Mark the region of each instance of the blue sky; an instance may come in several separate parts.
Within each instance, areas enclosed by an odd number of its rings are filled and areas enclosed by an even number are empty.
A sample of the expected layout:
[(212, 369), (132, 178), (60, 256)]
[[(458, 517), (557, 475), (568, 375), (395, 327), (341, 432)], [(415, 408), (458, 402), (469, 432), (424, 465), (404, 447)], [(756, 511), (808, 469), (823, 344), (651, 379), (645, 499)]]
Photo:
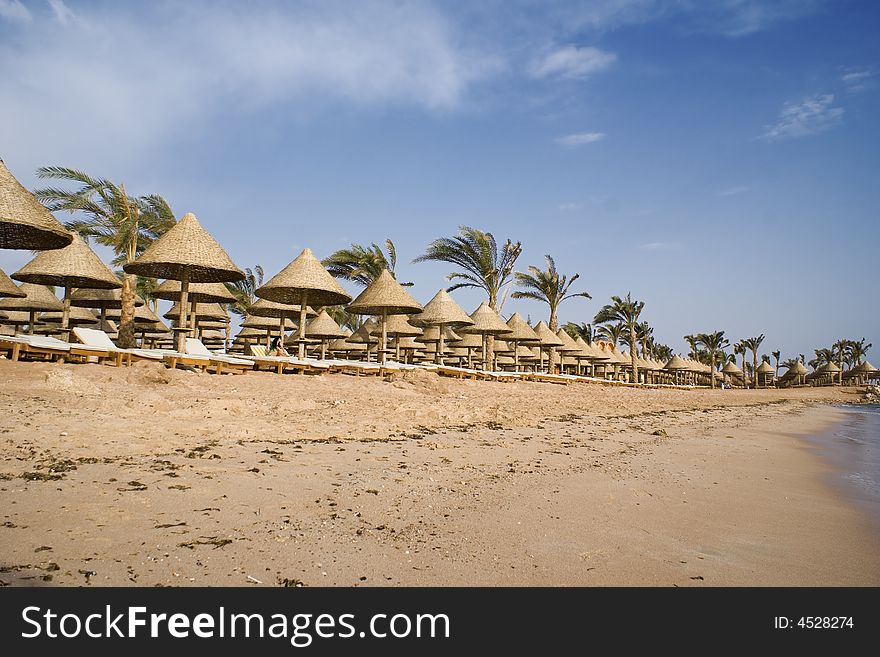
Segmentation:
[[(879, 5), (872, 2), (805, 0), (762, 2), (747, 0), (602, 0), (595, 2), (162, 2), (148, 3), (0, 0), (0, 156), (27, 187), (39, 185), (32, 172), (40, 165), (64, 164), (125, 183), (131, 194), (161, 193), (179, 215), (193, 211), (242, 268), (261, 263), (270, 277), (307, 245), (321, 257), (352, 242), (395, 241), (400, 257), (398, 277), (415, 282), (414, 295), (425, 303), (444, 283), (445, 264), (410, 264), (430, 240), (469, 224), (524, 243), (521, 270), (551, 253), (564, 274), (578, 272), (593, 300), (574, 299), (561, 306), (560, 320), (588, 321), (610, 295), (630, 292), (647, 303), (645, 313), (658, 339), (684, 351), (683, 334), (722, 329), (733, 339), (764, 332), (766, 352), (809, 353), (842, 337), (866, 337), (880, 348), (880, 315), (876, 293), (880, 195), (878, 104), (880, 89)], [(545, 319), (546, 309), (536, 302), (508, 300), (503, 310)], [(29, 259), (24, 252), (3, 251), (0, 266), (9, 273)], [(478, 292), (461, 291), (454, 296), (470, 312), (482, 299)]]

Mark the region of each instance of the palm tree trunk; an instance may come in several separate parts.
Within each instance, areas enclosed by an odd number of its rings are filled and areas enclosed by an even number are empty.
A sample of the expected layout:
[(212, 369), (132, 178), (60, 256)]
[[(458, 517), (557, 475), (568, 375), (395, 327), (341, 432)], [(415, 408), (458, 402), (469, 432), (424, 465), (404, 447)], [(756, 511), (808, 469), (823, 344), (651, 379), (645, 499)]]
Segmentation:
[[(557, 351), (555, 347), (551, 346), (548, 351), (548, 373), (555, 374), (556, 372)], [(558, 323), (556, 311), (556, 308), (551, 306), (549, 320), (549, 328), (551, 332), (555, 334), (558, 329)]]
[(759, 386), (759, 375), (757, 369), (757, 352), (755, 349), (753, 352), (753, 366), (754, 386), (756, 390)]
[(639, 383), (638, 374), (638, 367), (636, 363), (636, 357), (634, 347), (636, 343), (634, 326), (630, 325), (629, 329), (630, 339), (630, 351), (632, 371), (632, 383)]
[(121, 295), (121, 307), (120, 322), (118, 336), (118, 346), (125, 348), (132, 348), (135, 346), (134, 341), (134, 315), (135, 307), (134, 276), (126, 274), (123, 277)]
[(713, 390), (715, 387), (715, 380), (714, 376), (715, 372), (715, 365), (714, 350), (710, 355), (710, 386)]

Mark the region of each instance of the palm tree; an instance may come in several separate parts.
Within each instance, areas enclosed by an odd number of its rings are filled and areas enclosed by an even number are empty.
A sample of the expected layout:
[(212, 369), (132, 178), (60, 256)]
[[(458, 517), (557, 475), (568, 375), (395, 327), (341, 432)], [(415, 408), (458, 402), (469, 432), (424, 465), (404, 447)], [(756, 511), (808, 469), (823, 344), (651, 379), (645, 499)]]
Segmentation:
[[(558, 329), (558, 321), (557, 314), (558, 306), (565, 300), (576, 297), (593, 298), (586, 292), (569, 293), (569, 289), (580, 276), (576, 273), (570, 278), (559, 273), (553, 259), (550, 255), (545, 255), (547, 270), (542, 270), (532, 265), (528, 265), (528, 273), (520, 272), (515, 272), (514, 277), (517, 285), (525, 289), (512, 292), (511, 297), (517, 299), (530, 299), (549, 304), (549, 316), (548, 325), (550, 330), (555, 333)], [(552, 346), (549, 351), (549, 367), (551, 372), (555, 370), (556, 358), (556, 350)]]
[(591, 344), (593, 337), (593, 328), (591, 324), (587, 323), (581, 323), (567, 322), (562, 328), (573, 338), (580, 337), (587, 342)]
[[(352, 281), (363, 286), (368, 286), (376, 279), (383, 270), (388, 270), (394, 277), (397, 260), (396, 247), (391, 239), (385, 239), (385, 246), (386, 254), (379, 245), (373, 243), (368, 247), (354, 243), (347, 249), (339, 249), (321, 262), (332, 276)], [(402, 285), (411, 287), (412, 283), (402, 283)]]
[(857, 341), (850, 341), (849, 349), (849, 353), (854, 367), (860, 365), (867, 355), (868, 350), (873, 346), (872, 343), (868, 343), (865, 338), (863, 338)]
[(641, 321), (636, 328), (636, 338), (641, 347), (641, 354), (643, 358), (647, 357), (647, 347), (653, 340), (653, 329), (647, 321)]
[(822, 348), (814, 350), (815, 358), (811, 359), (808, 364), (815, 370), (827, 364), (834, 362), (835, 358), (835, 352), (831, 349)]
[[(351, 331), (357, 330), (361, 324), (361, 316), (348, 312), (343, 305), (337, 305), (333, 306), (328, 306), (324, 308), (331, 317), (341, 328), (345, 328)], [(362, 318), (365, 320), (368, 318)]]
[(226, 283), (226, 287), (236, 298), (234, 302), (230, 303), (229, 307), (232, 312), (242, 317), (248, 314), (251, 306), (257, 301), (257, 297), (255, 293), (256, 289), (262, 286), (264, 278), (264, 271), (261, 265), (257, 264), (253, 269), (249, 268), (245, 268), (245, 278), (239, 281)]
[(595, 336), (600, 339), (609, 342), (614, 346), (621, 344), (623, 335), (625, 328), (623, 323), (618, 323), (614, 324), (607, 324), (599, 326), (596, 330)]
[[(82, 213), (83, 217), (66, 222), (66, 227), (82, 235), (86, 240), (93, 239), (99, 244), (111, 248), (115, 255), (112, 263), (117, 266), (131, 262), (155, 240), (176, 223), (174, 215), (165, 199), (157, 195), (133, 197), (127, 195), (124, 184), (116, 184), (106, 179), (94, 178), (81, 171), (66, 167), (53, 166), (36, 169), (39, 179), (50, 179), (80, 184), (79, 189), (74, 190), (52, 187), (35, 190), (34, 195), (51, 211)], [(119, 346), (134, 347), (134, 313), (136, 278), (123, 272), (121, 297), (122, 305), (119, 329)]]
[[(645, 304), (641, 301), (632, 300), (629, 291), (624, 299), (617, 296), (611, 296), (612, 303), (602, 307), (594, 318), (594, 323), (622, 322), (629, 335), (630, 345), (636, 345), (636, 327)], [(631, 365), (633, 373), (632, 382), (638, 382), (638, 368), (634, 349), (630, 348)]]
[(699, 344), (699, 339), (697, 334), (684, 335), (683, 338), (688, 344), (690, 348), (689, 357), (696, 358), (696, 354), (698, 350)]
[(711, 371), (711, 388), (715, 388), (715, 368), (716, 356), (720, 351), (723, 359), (723, 350), (730, 345), (729, 341), (724, 337), (724, 331), (718, 331), (711, 333), (701, 333), (696, 336), (699, 343), (706, 347), (708, 354)]
[[(497, 312), (500, 310), (498, 302), (504, 288), (510, 281), (516, 262), (522, 251), (521, 241), (515, 243), (508, 239), (500, 247), (491, 233), (461, 225), (457, 236), (446, 238), (438, 238), (429, 244), (424, 254), (414, 259), (414, 263), (431, 261), (451, 263), (461, 269), (448, 274), (447, 280), (456, 282), (447, 288), (447, 293), (462, 288), (481, 288), (488, 294), (488, 305)], [(492, 362), (494, 347), (494, 338), (488, 335), (486, 360)]]
[(734, 354), (741, 354), (742, 358), (742, 365), (743, 379), (744, 387), (747, 387), (746, 371), (746, 356), (748, 348), (747, 347), (744, 338), (733, 345)]
[(778, 382), (781, 353), (780, 349), (775, 351), (771, 352), (776, 362), (776, 366), (775, 377)]
[(658, 360), (667, 361), (672, 358), (674, 351), (670, 346), (663, 344), (655, 344), (653, 347), (653, 356)]
[(840, 382), (842, 385), (842, 379), (844, 368), (844, 361), (849, 344), (850, 341), (846, 339), (840, 339), (832, 345), (832, 350), (835, 356), (840, 372), (839, 371)]
[(747, 349), (751, 350), (753, 355), (753, 364), (754, 386), (756, 389), (758, 386), (758, 376), (757, 372), (758, 362), (758, 351), (765, 337), (763, 333), (758, 336), (750, 338), (743, 341)]

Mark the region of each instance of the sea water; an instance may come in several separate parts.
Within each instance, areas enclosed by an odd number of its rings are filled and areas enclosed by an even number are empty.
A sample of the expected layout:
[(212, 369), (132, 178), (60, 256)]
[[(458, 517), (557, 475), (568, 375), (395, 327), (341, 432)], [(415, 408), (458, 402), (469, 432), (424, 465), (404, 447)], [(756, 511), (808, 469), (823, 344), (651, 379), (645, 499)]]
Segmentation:
[(847, 496), (854, 498), (871, 516), (880, 530), (880, 405), (841, 405), (836, 407), (845, 412), (843, 421), (825, 432), (810, 437), (810, 442), (817, 447), (821, 455), (829, 461), (836, 471), (831, 477)]

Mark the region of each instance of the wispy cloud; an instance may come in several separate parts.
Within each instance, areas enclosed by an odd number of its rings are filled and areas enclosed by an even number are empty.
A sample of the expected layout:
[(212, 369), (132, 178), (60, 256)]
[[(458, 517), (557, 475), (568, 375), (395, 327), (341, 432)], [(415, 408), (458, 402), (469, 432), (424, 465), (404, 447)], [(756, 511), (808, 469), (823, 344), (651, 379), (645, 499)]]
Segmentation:
[(580, 203), (572, 202), (561, 203), (557, 208), (561, 211), (572, 211), (580, 209), (584, 206)]
[[(27, 8), (16, 0), (0, 0), (0, 16), (6, 19), (0, 52), (0, 123), (17, 128), (3, 140), (7, 152), (31, 152), (35, 144), (53, 143), (47, 152), (55, 160), (99, 152), (110, 158), (142, 159), (145, 149), (158, 148), (194, 126), (204, 126), (220, 113), (254, 112), (269, 107), (289, 107), (291, 112), (308, 113), (333, 102), (356, 108), (408, 107), (433, 113), (454, 113), (468, 103), (475, 85), (497, 74), (503, 65), (499, 58), (462, 33), (453, 21), (428, 4), (371, 2), (294, 4), (280, 3), (260, 12), (241, 5), (188, 2), (171, 11), (162, 3), (130, 5), (122, 3), (77, 6), (76, 15), (60, 0)], [(86, 82), (92, 93), (83, 93)]]
[(60, 23), (65, 24), (71, 19), (75, 18), (74, 12), (65, 4), (63, 0), (47, 0), (55, 17)]
[(556, 143), (568, 148), (574, 148), (596, 142), (605, 138), (605, 134), (600, 132), (583, 132), (581, 133), (575, 133), (559, 137), (554, 140)]
[(877, 72), (875, 69), (862, 69), (860, 70), (853, 70), (846, 73), (841, 76), (841, 80), (845, 86), (846, 90), (850, 93), (856, 93), (867, 90), (872, 85)]
[(676, 242), (667, 242), (660, 241), (656, 242), (652, 242), (639, 245), (637, 250), (644, 251), (654, 252), (661, 251), (677, 251), (683, 249), (683, 244)]
[(0, 0), (0, 18), (10, 21), (25, 22), (32, 20), (32, 13), (18, 0)]
[(842, 121), (845, 108), (834, 105), (834, 94), (825, 94), (809, 97), (798, 102), (789, 102), (784, 105), (780, 113), (778, 121), (773, 125), (765, 126), (765, 132), (760, 136), (764, 139), (773, 140), (803, 137), (817, 134), (838, 126)]
[(750, 187), (742, 185), (743, 186), (735, 186), (721, 190), (716, 194), (719, 196), (728, 196), (739, 195), (750, 191)]
[(559, 77), (569, 79), (582, 79), (609, 68), (617, 59), (616, 54), (607, 52), (594, 47), (580, 47), (569, 45), (548, 50), (537, 57), (531, 62), (528, 68), (529, 75), (534, 78)]

